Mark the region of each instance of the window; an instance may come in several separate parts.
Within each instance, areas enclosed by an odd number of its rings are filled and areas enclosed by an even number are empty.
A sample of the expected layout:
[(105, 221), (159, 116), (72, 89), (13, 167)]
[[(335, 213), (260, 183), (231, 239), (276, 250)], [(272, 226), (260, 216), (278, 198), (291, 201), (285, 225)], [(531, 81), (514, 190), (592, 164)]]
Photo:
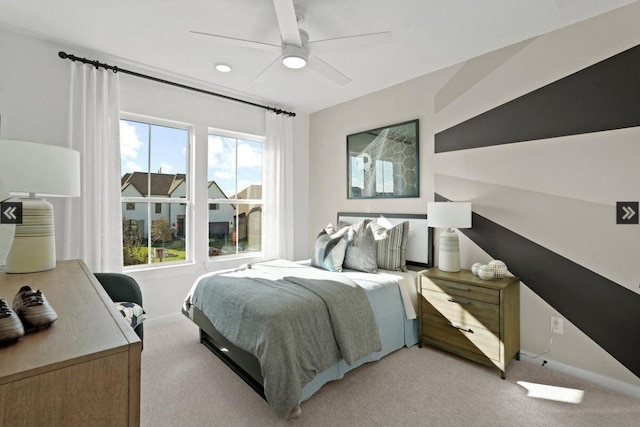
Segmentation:
[(208, 162), (207, 179), (209, 211), (208, 216), (209, 256), (235, 255), (258, 252), (262, 250), (261, 242), (262, 238), (262, 156), (263, 138), (213, 129), (208, 136)]
[(186, 125), (160, 120), (128, 116), (120, 120), (121, 166), (121, 188), (124, 266), (171, 262), (188, 259), (185, 228), (188, 224), (190, 202), (188, 189), (190, 184), (188, 173), (190, 128)]

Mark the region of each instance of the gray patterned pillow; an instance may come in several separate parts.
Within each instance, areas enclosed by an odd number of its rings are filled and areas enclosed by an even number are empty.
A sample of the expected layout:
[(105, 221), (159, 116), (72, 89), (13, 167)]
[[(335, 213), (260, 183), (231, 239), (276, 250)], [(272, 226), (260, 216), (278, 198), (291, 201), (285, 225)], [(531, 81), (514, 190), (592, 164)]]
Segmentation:
[(365, 220), (349, 226), (348, 233), (348, 244), (343, 265), (345, 268), (372, 273), (377, 273), (378, 270), (376, 248), (376, 243), (372, 229), (368, 225), (371, 220)]
[(395, 271), (407, 271), (406, 264), (406, 252), (409, 230), (409, 222), (405, 221), (388, 229), (382, 225), (376, 222), (371, 222), (368, 226), (372, 229), (377, 245), (377, 262), (378, 268)]
[(330, 271), (334, 271), (341, 272), (345, 256), (346, 249), (348, 241), (348, 237), (346, 233), (335, 237), (330, 236), (324, 229), (318, 236), (314, 245), (314, 251), (311, 260), (311, 265)]

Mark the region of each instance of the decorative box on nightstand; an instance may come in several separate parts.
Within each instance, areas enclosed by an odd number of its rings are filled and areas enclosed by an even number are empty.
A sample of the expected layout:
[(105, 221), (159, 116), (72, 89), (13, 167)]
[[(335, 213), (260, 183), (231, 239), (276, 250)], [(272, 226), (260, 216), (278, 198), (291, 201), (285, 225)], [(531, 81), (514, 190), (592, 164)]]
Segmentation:
[(420, 345), (426, 343), (486, 365), (498, 367), (504, 380), (507, 363), (514, 357), (519, 360), (520, 343), (519, 306), (519, 280), (516, 276), (490, 280), (482, 280), (467, 269), (454, 273), (440, 271), (437, 267), (421, 272), (419, 283), (419, 331)]

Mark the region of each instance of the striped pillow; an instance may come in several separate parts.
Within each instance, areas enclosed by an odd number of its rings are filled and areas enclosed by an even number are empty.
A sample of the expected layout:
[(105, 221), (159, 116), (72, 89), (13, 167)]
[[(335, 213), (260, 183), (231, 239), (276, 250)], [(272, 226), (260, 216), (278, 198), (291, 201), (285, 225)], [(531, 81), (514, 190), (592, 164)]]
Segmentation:
[(395, 271), (407, 271), (406, 264), (406, 253), (409, 231), (409, 222), (405, 221), (390, 228), (387, 228), (377, 222), (371, 222), (368, 226), (372, 229), (377, 245), (377, 260), (378, 268)]

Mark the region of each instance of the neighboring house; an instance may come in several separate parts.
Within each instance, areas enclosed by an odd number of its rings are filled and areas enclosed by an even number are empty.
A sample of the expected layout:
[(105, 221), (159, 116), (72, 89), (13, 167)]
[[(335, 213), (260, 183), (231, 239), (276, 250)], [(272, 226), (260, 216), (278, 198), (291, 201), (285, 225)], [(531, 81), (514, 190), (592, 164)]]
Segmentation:
[[(240, 240), (247, 239), (247, 250), (261, 250), (262, 209), (262, 204), (238, 204), (236, 207), (238, 217), (237, 238)], [(250, 200), (262, 200), (262, 185), (250, 185), (231, 198)]]
[[(124, 174), (121, 179), (121, 194), (122, 198), (133, 197), (148, 197), (173, 199), (186, 197), (186, 179), (185, 174), (171, 174), (134, 172)], [(209, 204), (209, 238), (225, 239), (229, 237), (229, 230), (233, 230), (235, 206), (223, 204)], [(147, 216), (147, 207), (146, 203), (124, 202), (122, 206), (122, 213), (124, 221), (123, 230), (125, 236), (134, 234), (148, 239), (148, 231), (146, 226)], [(156, 220), (160, 216), (166, 220), (174, 231), (176, 237), (184, 237), (186, 222), (186, 205), (182, 203), (159, 203), (152, 204), (151, 221)], [(227, 197), (214, 181), (209, 181), (208, 186), (208, 197), (220, 199)]]
[[(121, 179), (121, 197), (137, 197), (176, 198), (185, 196), (186, 187), (185, 174), (170, 174), (135, 172), (124, 174)], [(122, 204), (123, 224), (123, 232), (125, 236), (135, 234), (139, 235), (146, 239), (148, 238), (148, 231), (146, 226), (147, 216), (147, 207), (145, 203), (126, 202)], [(166, 203), (156, 203), (152, 205), (151, 220), (154, 221), (160, 214), (175, 230), (176, 236), (184, 236), (185, 216), (185, 208), (184, 204)]]
[[(234, 214), (235, 206), (231, 204), (209, 203), (208, 209), (209, 237), (211, 239), (223, 239), (230, 240), (230, 233), (234, 228)], [(208, 181), (208, 199), (227, 199), (227, 197), (217, 184), (215, 181)]]

